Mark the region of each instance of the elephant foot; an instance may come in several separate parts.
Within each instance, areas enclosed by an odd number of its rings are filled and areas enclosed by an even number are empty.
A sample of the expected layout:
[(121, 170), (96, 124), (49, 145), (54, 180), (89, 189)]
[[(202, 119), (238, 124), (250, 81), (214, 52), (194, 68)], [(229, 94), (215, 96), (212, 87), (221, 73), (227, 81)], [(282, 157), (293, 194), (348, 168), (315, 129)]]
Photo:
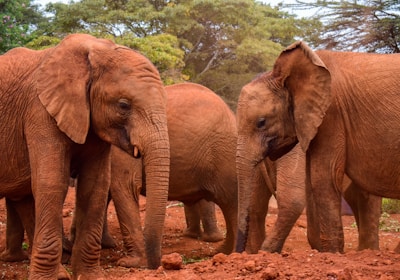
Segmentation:
[(63, 265), (59, 265), (59, 267), (57, 277), (58, 280), (71, 280), (72, 278), (71, 276), (64, 267)]
[(115, 241), (109, 233), (105, 234), (103, 234), (102, 238), (101, 245), (103, 249), (108, 249), (115, 248), (117, 246)]
[(200, 228), (188, 228), (184, 231), (183, 236), (191, 238), (196, 239), (200, 238), (202, 235)]
[(284, 241), (274, 240), (265, 240), (261, 246), (260, 250), (272, 253), (281, 253), (283, 247)]
[(227, 243), (226, 240), (225, 241), (222, 245), (217, 248), (217, 252), (219, 253), (223, 253), (227, 255), (231, 254), (233, 252), (233, 248), (232, 244), (230, 247)]
[(23, 250), (19, 250), (15, 252), (11, 252), (11, 251), (6, 249), (6, 250), (1, 253), (0, 256), (0, 260), (6, 262), (18, 262), (29, 259), (28, 254), (24, 251)]
[(145, 258), (134, 256), (126, 256), (128, 257), (124, 257), (118, 260), (117, 265), (120, 266), (128, 268), (133, 268), (144, 267), (146, 266), (146, 262)]
[(214, 232), (208, 233), (204, 232), (201, 236), (201, 238), (203, 241), (210, 242), (217, 242), (223, 240), (224, 238), (223, 234), (219, 231), (217, 230)]

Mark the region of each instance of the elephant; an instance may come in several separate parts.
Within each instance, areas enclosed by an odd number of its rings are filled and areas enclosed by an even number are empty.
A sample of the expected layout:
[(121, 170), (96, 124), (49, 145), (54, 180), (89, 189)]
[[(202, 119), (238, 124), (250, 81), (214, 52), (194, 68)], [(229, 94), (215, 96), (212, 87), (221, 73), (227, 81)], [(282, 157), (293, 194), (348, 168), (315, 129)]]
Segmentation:
[(242, 88), (239, 98), (237, 113), (238, 132), (237, 165), (243, 175), (238, 176), (239, 202), (238, 240), (245, 240), (247, 222), (249, 218), (248, 193), (240, 190), (251, 189), (251, 168), (267, 157), (272, 160), (276, 160), (288, 152), (298, 143), (306, 155), (306, 181), (307, 219), (307, 235), (315, 249), (325, 252), (344, 252), (344, 237), (340, 213), (341, 197), (340, 191), (345, 175), (349, 177), (354, 187), (368, 194), (383, 197), (400, 198), (400, 102), (399, 96), (400, 54), (369, 54), (345, 52), (336, 52), (324, 50), (314, 51), (303, 42), (299, 41), (286, 48), (276, 60), (272, 70), (261, 75)]
[(130, 157), (143, 157), (149, 200), (154, 200), (147, 210), (144, 230), (147, 235), (146, 252), (150, 267), (158, 267), (161, 259), (161, 240), (168, 192), (169, 170), (169, 143), (166, 116), (166, 94), (157, 69), (147, 58), (135, 51), (106, 40), (83, 34), (73, 34), (65, 37), (56, 47), (38, 51), (21, 48), (15, 48), (0, 56), (0, 117), (3, 121), (0, 125), (0, 197), (13, 200), (32, 195), (35, 203), (35, 224), (29, 275), (29, 279), (56, 279), (61, 258), (62, 244), (62, 208), (71, 174), (79, 174), (76, 204), (76, 236), (71, 259), (74, 279), (102, 279), (104, 274), (99, 266), (100, 244), (105, 209), (110, 185), (111, 159), (111, 145), (119, 146)]
[[(275, 161), (265, 158), (256, 166), (252, 166), (252, 173), (243, 175), (244, 170), (238, 169), (238, 176), (240, 180), (244, 176), (254, 177), (254, 181), (245, 188), (239, 188), (239, 218), (242, 210), (248, 207), (249, 216), (246, 228), (246, 234), (243, 239), (237, 238), (236, 251), (241, 252), (245, 250), (249, 253), (256, 253), (260, 250), (280, 253), (286, 239), (295, 223), (306, 207), (305, 173), (306, 157), (300, 146), (296, 145), (292, 150)], [(362, 191), (354, 186), (347, 177), (340, 191), (353, 211), (359, 232), (359, 241), (358, 250), (369, 249), (379, 249), (379, 220), (381, 213), (381, 198)], [(278, 217), (271, 231), (265, 234), (265, 220), (268, 209), (268, 203), (273, 194), (276, 198), (278, 207)], [(311, 247), (315, 246), (316, 240), (308, 236)], [(239, 138), (242, 130), (238, 130)], [(249, 193), (248, 197), (244, 197)]]
[[(170, 147), (170, 174), (168, 199), (182, 201), (185, 205), (194, 206), (203, 200), (212, 201), (221, 208), (226, 224), (226, 238), (220, 250), (229, 254), (233, 251), (237, 224), (237, 184), (235, 162), (236, 143), (237, 139), (236, 122), (234, 114), (221, 98), (206, 87), (192, 83), (183, 83), (164, 87), (167, 93), (167, 118)], [(118, 265), (129, 267), (140, 266), (144, 255), (142, 249), (143, 237), (141, 230), (138, 201), (140, 193), (148, 195), (148, 184), (142, 177), (148, 176), (141, 173), (141, 161), (129, 157), (119, 149), (113, 147), (112, 156), (112, 180), (110, 191), (113, 200), (127, 252), (127, 256), (119, 260)], [(132, 168), (136, 163), (138, 167)]]

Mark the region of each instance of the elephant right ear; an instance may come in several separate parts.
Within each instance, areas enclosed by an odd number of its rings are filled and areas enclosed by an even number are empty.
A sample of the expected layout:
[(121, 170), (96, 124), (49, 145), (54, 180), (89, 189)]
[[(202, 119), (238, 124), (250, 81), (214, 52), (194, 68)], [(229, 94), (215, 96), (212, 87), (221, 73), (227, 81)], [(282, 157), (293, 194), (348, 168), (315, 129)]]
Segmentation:
[(83, 144), (86, 140), (90, 125), (90, 106), (88, 93), (90, 85), (91, 73), (92, 69), (89, 58), (89, 54), (93, 48), (102, 48), (106, 47), (110, 48), (111, 42), (101, 40), (86, 34), (76, 34), (68, 36), (58, 45), (49, 51), (36, 72), (36, 76), (38, 95), (41, 102), (51, 116), (55, 119), (60, 130), (64, 132), (70, 139), (79, 144)]
[(293, 103), (293, 111), (296, 133), (298, 139), (303, 150), (306, 151), (311, 141), (317, 133), (318, 129), (322, 122), (326, 112), (331, 103), (331, 76), (326, 66), (316, 53), (311, 50), (304, 42), (296, 42), (284, 50), (278, 58), (275, 63), (272, 75), (281, 86), (287, 89)]

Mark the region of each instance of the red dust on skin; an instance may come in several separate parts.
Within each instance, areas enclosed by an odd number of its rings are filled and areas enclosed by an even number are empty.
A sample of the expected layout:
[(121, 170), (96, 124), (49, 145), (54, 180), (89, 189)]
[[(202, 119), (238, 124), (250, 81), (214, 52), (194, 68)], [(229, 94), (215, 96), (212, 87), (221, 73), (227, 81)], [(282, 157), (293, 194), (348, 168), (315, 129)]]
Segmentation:
[[(107, 279), (174, 279), (178, 280), (197, 279), (339, 279), (380, 279), (391, 280), (397, 279), (400, 272), (400, 255), (392, 252), (400, 239), (400, 233), (380, 231), (379, 235), (381, 251), (364, 250), (360, 252), (356, 251), (358, 236), (353, 216), (343, 216), (345, 239), (345, 254), (320, 253), (310, 249), (306, 236), (306, 214), (301, 215), (291, 232), (284, 246), (282, 254), (260, 252), (252, 255), (235, 253), (228, 255), (218, 254), (217, 249), (222, 242), (211, 243), (182, 236), (186, 226), (182, 204), (174, 202), (168, 202), (162, 249), (163, 254), (179, 253), (185, 262), (180, 270), (168, 270), (161, 267), (155, 270), (143, 269), (127, 269), (116, 265), (118, 259), (125, 255), (117, 217), (112, 202), (108, 210), (107, 215), (110, 233), (116, 239), (117, 247), (112, 249), (103, 249), (101, 255), (101, 264)], [(0, 261), (0, 279), (28, 279), (29, 261), (7, 263)], [(63, 210), (65, 230), (68, 235), (73, 212), (74, 188), (70, 188)], [(6, 216), (5, 199), (0, 199), (0, 252), (4, 251), (5, 245)], [(277, 216), (276, 206), (270, 206), (270, 210), (266, 220), (267, 233), (272, 228)], [(218, 226), (224, 231), (225, 227), (223, 216), (220, 210), (216, 206)], [(141, 215), (144, 219), (146, 204), (146, 197), (140, 197), (140, 205)], [(395, 221), (400, 221), (400, 215), (391, 214), (389, 218)], [(71, 266), (67, 263), (66, 268), (71, 272)]]

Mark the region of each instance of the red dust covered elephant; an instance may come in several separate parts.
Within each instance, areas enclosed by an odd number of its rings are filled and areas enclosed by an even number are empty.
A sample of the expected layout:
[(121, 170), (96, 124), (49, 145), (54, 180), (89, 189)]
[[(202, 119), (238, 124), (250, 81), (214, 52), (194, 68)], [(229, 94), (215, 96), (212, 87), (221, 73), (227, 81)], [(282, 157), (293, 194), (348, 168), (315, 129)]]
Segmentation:
[(154, 199), (154, 207), (148, 209), (144, 230), (148, 233), (146, 250), (149, 257), (149, 266), (156, 267), (160, 264), (161, 252), (161, 240), (168, 188), (169, 170), (169, 144), (166, 117), (166, 97), (164, 88), (157, 70), (145, 57), (128, 48), (84, 34), (75, 34), (66, 37), (59, 45), (45, 50), (35, 51), (23, 48), (16, 48), (0, 56), (0, 147), (0, 197), (18, 201), (23, 197), (33, 195), (35, 204), (35, 227), (29, 275), (30, 279), (56, 279), (61, 258), (62, 244), (62, 209), (71, 173), (76, 172), (79, 176), (76, 206), (76, 239), (72, 254), (72, 265), (74, 278), (85, 279), (98, 279), (104, 277), (98, 266), (103, 219), (109, 190), (111, 165), (110, 148), (112, 143), (132, 156), (143, 158), (149, 200)]

